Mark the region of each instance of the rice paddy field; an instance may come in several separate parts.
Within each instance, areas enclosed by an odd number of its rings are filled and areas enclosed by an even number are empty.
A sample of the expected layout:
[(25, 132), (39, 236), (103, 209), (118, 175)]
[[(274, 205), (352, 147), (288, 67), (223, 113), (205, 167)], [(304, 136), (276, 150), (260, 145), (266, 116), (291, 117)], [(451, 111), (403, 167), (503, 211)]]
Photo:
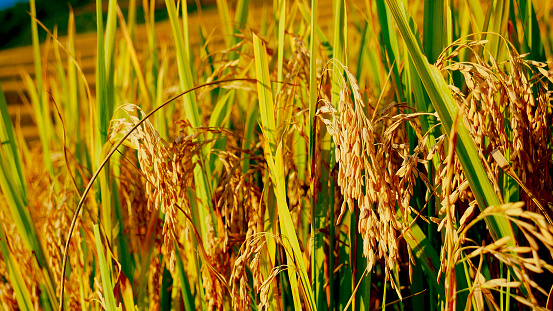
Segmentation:
[[(47, 29), (36, 19), (35, 0), (29, 2), (29, 22), (32, 26), (33, 46), (0, 56), (0, 60), (24, 58), (16, 80), (2, 70), (0, 95), (0, 305), (5, 310), (532, 310), (553, 310), (553, 62), (552, 6), (550, 1), (512, 0), (475, 1), (333, 0), (215, 0), (205, 9), (200, 1), (126, 1), (124, 14), (116, 0), (95, 2), (97, 33), (77, 35), (73, 14), (69, 15), (67, 36), (58, 36), (58, 28)], [(155, 20), (160, 9), (169, 17), (167, 21)], [(38, 32), (47, 32), (47, 40), (39, 45)], [(22, 111), (32, 120), (22, 122)]]

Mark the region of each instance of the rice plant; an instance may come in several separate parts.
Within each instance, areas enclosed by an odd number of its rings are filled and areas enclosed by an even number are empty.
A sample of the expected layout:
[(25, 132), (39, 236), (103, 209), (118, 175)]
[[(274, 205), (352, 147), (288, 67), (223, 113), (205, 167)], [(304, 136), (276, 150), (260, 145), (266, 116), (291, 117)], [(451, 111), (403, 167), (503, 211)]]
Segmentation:
[[(156, 1), (129, 0), (126, 17), (116, 0), (96, 1), (97, 26), (94, 82), (84, 74), (72, 13), (66, 38), (40, 24), (30, 0), (35, 73), (21, 73), (39, 134), (39, 141), (26, 140), (17, 124), (10, 119), (4, 94), (0, 91), (1, 126), (0, 179), (0, 305), (7, 310), (483, 310), (552, 309), (553, 284), (553, 126), (550, 12), (550, 1), (411, 1), (388, 0), (360, 1), (276, 0), (272, 3), (218, 0), (215, 8), (189, 10), (190, 2), (165, 0), (168, 21), (156, 21)], [(136, 24), (137, 6), (143, 7), (145, 25)], [(40, 45), (38, 31), (48, 32), (47, 40)]]

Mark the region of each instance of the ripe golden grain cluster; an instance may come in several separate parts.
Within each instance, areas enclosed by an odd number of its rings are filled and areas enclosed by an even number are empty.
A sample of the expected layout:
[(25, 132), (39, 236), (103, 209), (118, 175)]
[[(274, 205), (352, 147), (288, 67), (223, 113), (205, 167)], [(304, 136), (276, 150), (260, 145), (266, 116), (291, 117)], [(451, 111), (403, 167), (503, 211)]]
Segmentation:
[[(202, 145), (195, 139), (199, 136), (195, 134), (186, 136), (182, 135), (177, 137), (174, 142), (169, 144), (161, 139), (151, 123), (147, 120), (128, 137), (129, 146), (137, 150), (137, 156), (143, 175), (146, 180), (146, 192), (148, 196), (148, 210), (160, 208), (165, 215), (165, 219), (163, 227), (164, 247), (164, 253), (172, 258), (170, 262), (171, 272), (174, 268), (174, 241), (177, 241), (179, 228), (183, 228), (187, 226), (177, 225), (177, 205), (190, 214), (187, 196), (182, 194), (193, 185), (193, 172), (196, 162), (194, 158), (198, 153)], [(110, 139), (114, 140), (118, 137), (126, 134), (140, 120), (134, 114), (141, 109), (136, 106), (129, 105), (120, 107), (129, 114), (130, 121), (123, 119), (112, 120)]]
[[(33, 268), (34, 264), (32, 260), (32, 253), (26, 250), (20, 236), (17, 232), (13, 220), (3, 213), (1, 213), (0, 218), (3, 228), (10, 238), (11, 249), (14, 257), (25, 271), (27, 271), (24, 281), (29, 291), (33, 307), (38, 308), (39, 306), (39, 299), (38, 276), (37, 271)], [(2, 282), (0, 293), (0, 301), (5, 306), (17, 306), (16, 294), (13, 287), (7, 282)], [(0, 272), (8, 274), (6, 264), (0, 266)]]
[[(36, 255), (27, 248), (20, 234), (16, 228), (16, 224), (9, 211), (4, 209), (0, 210), (0, 222), (6, 234), (8, 244), (15, 259), (19, 263), (23, 279), (28, 288), (35, 310), (41, 310), (40, 295), (44, 290), (39, 284), (45, 273), (50, 273), (57, 278), (61, 275), (63, 250), (62, 242), (66, 237), (70, 221), (68, 211), (76, 196), (74, 186), (69, 182), (61, 179), (53, 181), (45, 175), (42, 167), (35, 164), (40, 161), (40, 149), (33, 147), (32, 151), (23, 159), (27, 168), (25, 177), (32, 182), (29, 188), (29, 205), (37, 229), (43, 241), (49, 271), (36, 269), (35, 263)], [(82, 247), (83, 240), (81, 232), (77, 231), (69, 247), (70, 258), (69, 262), (72, 267), (71, 276), (82, 276), (89, 275), (90, 269), (85, 270), (85, 262), (90, 258), (85, 258)], [(67, 305), (75, 309), (80, 305), (81, 295), (89, 300), (94, 294), (88, 290), (79, 291), (79, 278), (73, 277), (66, 283), (65, 290), (68, 299)], [(18, 305), (13, 286), (8, 282), (0, 282), (0, 304), (9, 311)], [(4, 260), (0, 260), (0, 275), (9, 275)], [(63, 161), (59, 160), (54, 163), (59, 168), (63, 168)], [(52, 288), (56, 293), (60, 291), (60, 284), (55, 283), (56, 288)], [(1, 202), (0, 205), (6, 206), (6, 202)], [(1, 196), (0, 200), (4, 201), (5, 197)], [(76, 227), (81, 226), (80, 220)], [(59, 153), (56, 158), (60, 159)], [(85, 227), (85, 232), (89, 229)]]
[[(339, 223), (346, 210), (346, 204), (352, 212), (356, 202), (360, 208), (359, 231), (363, 238), (363, 253), (368, 261), (369, 273), (377, 260), (383, 259), (385, 264), (386, 277), (399, 294), (399, 290), (395, 283), (391, 272), (397, 268), (399, 245), (398, 237), (404, 224), (406, 228), (409, 223), (402, 223), (402, 217), (396, 217), (395, 205), (399, 206), (399, 216), (407, 212), (410, 195), (409, 181), (414, 163), (408, 161), (401, 172), (401, 178), (396, 172), (400, 169), (395, 144), (400, 125), (404, 118), (392, 118), (393, 104), (381, 111), (376, 121), (370, 119), (365, 115), (364, 104), (355, 78), (342, 64), (337, 64), (339, 69), (334, 72), (346, 72), (340, 84), (340, 95), (337, 110), (329, 100), (323, 100), (323, 105), (318, 112), (335, 142), (336, 148), (335, 154), (339, 169), (337, 182), (344, 197), (338, 222)], [(380, 132), (376, 132), (374, 123), (381, 123)], [(330, 115), (331, 119), (326, 119), (323, 115)]]
[[(433, 187), (441, 186), (441, 191), (428, 192), (427, 197), (436, 195), (441, 203), (441, 209), (437, 212), (441, 219), (435, 219), (439, 231), (444, 230), (446, 238), (442, 250), (442, 272), (455, 266), (460, 257), (449, 263), (449, 251), (459, 246), (459, 238), (452, 226), (457, 223), (456, 214), (457, 203), (469, 204), (462, 215), (461, 228), (470, 220), (477, 206), (459, 160), (453, 151), (456, 142), (451, 136), (447, 145), (445, 134), (436, 138), (436, 143), (429, 147), (426, 142), (430, 132), (423, 134), (416, 118), (426, 113), (396, 114), (399, 105), (392, 103), (380, 111), (376, 111), (370, 121), (354, 77), (345, 67), (338, 64), (336, 72), (345, 72), (341, 85), (339, 102), (336, 108), (327, 100), (323, 100), (323, 104), (318, 113), (334, 140), (336, 147), (336, 160), (339, 166), (338, 184), (344, 198), (338, 223), (348, 205), (352, 211), (356, 203), (360, 210), (359, 228), (364, 240), (363, 253), (367, 257), (369, 272), (378, 259), (383, 259), (386, 265), (387, 278), (395, 285), (391, 272), (398, 266), (399, 237), (411, 228), (407, 218), (414, 210), (409, 204), (418, 177), (429, 187), (425, 172), (420, 172), (416, 165), (426, 164), (436, 156), (438, 161), (438, 173), (432, 183)], [(531, 206), (542, 206), (538, 211), (550, 219), (543, 206), (552, 199), (549, 171), (551, 163), (547, 158), (551, 133), (546, 122), (550, 119), (548, 83), (550, 83), (552, 74), (544, 69), (546, 64), (526, 60), (511, 49), (509, 60), (500, 65), (490, 56), (489, 62), (477, 57), (478, 63), (457, 63), (452, 61), (462, 49), (480, 47), (485, 41), (461, 43), (453, 53), (445, 54), (437, 61), (436, 66), (448, 74), (457, 71), (463, 75), (468, 88), (465, 93), (454, 86), (450, 86), (460, 108), (460, 119), (469, 130), (491, 181), (500, 199), (504, 202), (503, 194), (498, 187), (498, 176), (503, 169), (493, 158), (491, 150), (501, 150), (509, 155), (516, 175), (522, 176), (519, 183), (525, 193), (525, 203)], [(405, 133), (410, 126), (420, 140), (410, 155)], [(530, 94), (533, 87), (541, 95), (535, 98)], [(522, 278), (528, 280), (528, 275), (523, 275), (522, 269), (515, 272)], [(511, 132), (506, 132), (505, 122), (510, 122)], [(516, 264), (511, 260), (508, 265)]]
[[(547, 64), (526, 59), (528, 55), (520, 55), (508, 42), (504, 43), (509, 54), (506, 62), (498, 63), (489, 53), (483, 57), (475, 57), (476, 63), (460, 63), (452, 60), (466, 49), (480, 49), (488, 41), (472, 41), (452, 45), (455, 49), (451, 54), (443, 54), (435, 65), (449, 74), (461, 73), (467, 86), (467, 91), (463, 92), (452, 85), (452, 88), (459, 106), (466, 105), (462, 118), (478, 149), (481, 160), (486, 164), (487, 174), (494, 185), (498, 196), (503, 201), (510, 201), (500, 192), (498, 177), (504, 167), (493, 159), (492, 150), (498, 150), (508, 158), (513, 170), (526, 189), (521, 195), (531, 211), (538, 211), (538, 205), (543, 206), (552, 201), (553, 195), (549, 190), (553, 187), (549, 172), (552, 162), (546, 159), (550, 151), (551, 132), (549, 128), (551, 117), (549, 83), (553, 82), (551, 71), (547, 69)], [(540, 213), (552, 213), (541, 208)], [(537, 200), (531, 200), (534, 196)]]

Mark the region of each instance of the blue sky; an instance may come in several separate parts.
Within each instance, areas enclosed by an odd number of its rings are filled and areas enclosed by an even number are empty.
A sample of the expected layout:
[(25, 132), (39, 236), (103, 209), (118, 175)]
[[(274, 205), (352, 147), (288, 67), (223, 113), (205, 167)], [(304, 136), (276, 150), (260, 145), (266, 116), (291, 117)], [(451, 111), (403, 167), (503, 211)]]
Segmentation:
[(0, 10), (2, 10), (11, 7), (18, 2), (26, 2), (29, 0), (0, 0)]

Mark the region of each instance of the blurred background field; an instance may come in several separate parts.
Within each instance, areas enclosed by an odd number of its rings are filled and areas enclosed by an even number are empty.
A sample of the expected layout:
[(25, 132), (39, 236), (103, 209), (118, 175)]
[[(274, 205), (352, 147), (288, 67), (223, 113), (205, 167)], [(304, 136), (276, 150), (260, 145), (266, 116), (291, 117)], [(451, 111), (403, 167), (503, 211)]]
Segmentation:
[[(31, 106), (25, 103), (25, 89), (21, 76), (21, 70), (27, 72), (33, 76), (34, 66), (33, 54), (31, 46), (31, 28), (28, 3), (24, 2), (0, 12), (0, 20), (5, 21), (0, 29), (2, 40), (0, 47), (0, 82), (8, 102), (10, 114), (13, 121), (20, 120), (21, 129), (27, 139), (32, 140), (39, 139), (36, 125), (31, 116)], [(37, 1), (37, 15), (40, 21), (50, 30), (56, 25), (61, 38), (66, 37), (70, 6), (75, 10), (75, 28), (78, 35), (75, 44), (77, 48), (79, 61), (89, 83), (93, 90), (95, 81), (96, 29), (96, 14), (94, 1), (88, 0), (76, 0), (68, 2), (58, 1)], [(206, 32), (222, 27), (218, 14), (215, 0), (202, 0), (197, 3), (188, 0), (188, 8), (192, 25), (210, 25)], [(173, 42), (170, 36), (170, 26), (166, 9), (163, 1), (157, 0), (155, 4), (155, 14), (157, 38), (168, 45), (170, 52), (170, 56), (174, 61), (173, 51)], [(139, 5), (136, 9), (136, 19), (137, 27), (135, 40), (137, 51), (141, 51), (147, 46), (147, 36), (145, 31), (143, 6)], [(329, 27), (332, 19), (332, 1), (320, 1), (322, 27)], [(269, 7), (273, 5), (264, 1), (252, 1), (252, 16), (260, 14), (264, 6)], [(200, 27), (190, 27), (191, 44), (199, 48), (200, 40), (198, 35), (200, 31)], [(117, 1), (124, 14), (128, 13), (129, 1)], [(220, 48), (223, 41), (222, 36), (213, 36), (211, 43)], [(50, 52), (44, 54), (49, 56), (49, 62), (53, 62), (55, 57), (52, 46)], [(39, 38), (42, 43), (47, 37), (47, 33), (39, 30)], [(107, 13), (108, 3), (103, 2), (103, 10)], [(260, 21), (253, 17), (250, 22)], [(60, 56), (66, 59), (66, 54)], [(360, 2), (356, 6), (364, 4)], [(122, 34), (118, 33), (119, 39)]]

